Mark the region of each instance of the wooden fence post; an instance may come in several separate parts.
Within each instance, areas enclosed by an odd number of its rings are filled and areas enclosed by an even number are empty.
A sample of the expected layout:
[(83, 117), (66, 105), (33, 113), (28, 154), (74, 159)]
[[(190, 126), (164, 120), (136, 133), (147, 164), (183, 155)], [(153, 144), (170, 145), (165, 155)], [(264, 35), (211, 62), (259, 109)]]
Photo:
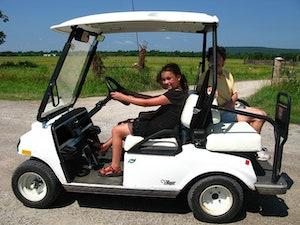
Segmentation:
[(276, 57), (274, 60), (273, 66), (272, 79), (272, 84), (276, 84), (280, 83), (280, 74), (281, 70), (284, 60), (282, 57)]

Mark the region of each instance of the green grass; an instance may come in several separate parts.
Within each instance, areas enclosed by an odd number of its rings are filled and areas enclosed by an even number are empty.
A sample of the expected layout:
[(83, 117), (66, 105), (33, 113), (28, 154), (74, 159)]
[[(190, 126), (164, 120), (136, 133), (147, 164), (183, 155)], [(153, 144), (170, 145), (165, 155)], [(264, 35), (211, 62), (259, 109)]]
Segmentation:
[[(159, 89), (159, 85), (155, 82), (157, 74), (161, 67), (167, 63), (174, 62), (179, 64), (183, 72), (186, 76), (190, 85), (195, 83), (196, 74), (198, 74), (199, 59), (191, 57), (158, 57), (150, 56), (146, 57), (146, 64), (147, 68), (141, 73), (131, 66), (137, 61), (137, 57), (127, 56), (122, 56), (118, 57), (103, 57), (104, 66), (106, 66), (105, 73), (102, 78), (96, 77), (90, 69), (81, 95), (82, 97), (106, 95), (107, 89), (102, 80), (104, 76), (110, 76), (114, 78), (127, 88), (136, 91), (144, 91), (148, 90)], [(0, 66), (0, 99), (19, 100), (39, 100), (42, 98), (59, 57), (52, 57), (32, 56), (26, 57), (20, 56), (18, 57), (0, 57), (0, 65), (11, 64), (22, 65), (22, 62), (31, 62), (38, 67), (6, 66)], [(264, 109), (268, 114), (274, 117), (276, 95), (279, 90), (287, 91), (292, 97), (292, 109), (291, 122), (300, 124), (300, 81), (296, 81), (275, 86), (265, 87), (254, 96), (249, 99), (251, 105)], [(249, 80), (270, 79), (272, 72), (272, 65), (248, 65), (244, 64), (242, 59), (227, 59), (225, 68), (233, 73), (235, 80)], [(293, 69), (300, 75), (300, 65)], [(289, 72), (287, 67), (286, 72)]]
[(229, 71), (234, 75), (235, 80), (254, 80), (267, 79), (271, 79), (273, 65), (258, 65), (244, 64), (242, 59), (228, 59), (225, 64), (225, 68)]
[[(34, 68), (30, 67), (4, 66), (0, 66), (0, 77), (1, 81), (0, 86), (0, 99), (19, 100), (41, 99), (48, 84), (50, 78), (53, 72), (58, 59), (58, 57), (48, 57), (36, 56), (26, 57), (21, 56), (17, 57), (0, 57), (0, 65), (4, 65), (11, 61), (14, 64), (18, 64), (25, 61), (32, 62), (38, 66)], [(194, 83), (197, 72), (198, 58), (178, 57), (147, 57), (146, 65), (147, 67), (144, 72), (141, 73), (131, 66), (137, 61), (137, 57), (123, 56), (119, 57), (104, 57), (103, 60), (106, 67), (105, 73), (102, 77), (111, 76), (121, 83), (125, 87), (137, 91), (143, 91), (157, 89), (161, 87), (155, 82), (157, 73), (164, 64), (171, 62), (177, 62), (181, 67), (184, 74), (186, 75), (191, 85)], [(82, 93), (82, 97), (105, 95), (107, 90), (101, 79), (95, 76), (90, 69)]]
[(263, 88), (259, 91), (253, 96), (251, 96), (248, 100), (251, 106), (254, 106), (262, 109), (266, 111), (268, 115), (274, 118), (275, 112), (276, 96), (279, 91), (283, 91), (287, 93), (291, 96), (292, 103), (291, 114), (291, 122), (293, 123), (300, 124), (300, 81), (294, 80), (290, 80), (292, 81), (282, 83), (278, 85), (267, 86)]
[(33, 63), (37, 65), (37, 67), (21, 67), (14, 66), (10, 67), (2, 66), (0, 68), (0, 99), (19, 100), (34, 100), (41, 99), (49, 81), (50, 77), (58, 59), (57, 57), (48, 57), (34, 56), (32, 57), (0, 57), (0, 65), (6, 64), (8, 62), (12, 62), (16, 64), (27, 61)]
[(49, 72), (47, 66), (39, 66), (36, 68), (12, 68), (0, 69), (0, 99), (24, 99), (28, 100), (33, 99), (40, 99), (46, 87), (49, 80)]
[[(148, 75), (148, 77), (152, 79), (152, 83), (155, 83), (156, 76), (160, 69), (167, 63), (174, 62), (180, 65), (182, 71), (187, 77), (187, 78), (191, 84), (195, 81), (195, 77), (198, 72), (198, 67), (199, 59), (191, 57), (161, 57), (147, 56), (146, 59), (146, 64)], [(121, 68), (108, 68), (106, 72), (110, 76), (118, 75), (123, 74), (122, 70), (126, 70), (127, 76), (131, 75), (135, 76), (137, 74), (137, 70), (131, 67), (137, 61), (137, 57), (127, 56), (122, 56), (120, 57), (104, 57), (103, 60), (105, 66), (112, 67), (119, 67)], [(121, 67), (126, 67), (125, 69)], [(131, 79), (133, 78), (128, 78)]]
[[(55, 67), (58, 57), (27, 56), (29, 57), (18, 56), (20, 57), (0, 57), (0, 65), (9, 62), (16, 64), (26, 61), (34, 63), (38, 66), (34, 68), (30, 67), (26, 68), (14, 66), (10, 67), (0, 66), (0, 77), (1, 81), (0, 88), (0, 99), (40, 99)], [(190, 84), (194, 84), (198, 71), (199, 59), (194, 57), (161, 57), (147, 56), (146, 63), (147, 69), (142, 73), (131, 67), (137, 61), (137, 57), (129, 56), (121, 56), (119, 57), (103, 57), (103, 61), (106, 68), (104, 76), (110, 76), (120, 81), (126, 88), (133, 88), (138, 91), (159, 88), (155, 81), (156, 76), (161, 67), (167, 63), (174, 62), (178, 63), (186, 76)], [(259, 79), (270, 79), (272, 67), (263, 65), (255, 66), (244, 65), (243, 60), (235, 59), (228, 59), (225, 67), (234, 74), (236, 80)], [(105, 87), (100, 79), (94, 76), (90, 69), (83, 91), (83, 96), (89, 96), (102, 95), (106, 93)]]

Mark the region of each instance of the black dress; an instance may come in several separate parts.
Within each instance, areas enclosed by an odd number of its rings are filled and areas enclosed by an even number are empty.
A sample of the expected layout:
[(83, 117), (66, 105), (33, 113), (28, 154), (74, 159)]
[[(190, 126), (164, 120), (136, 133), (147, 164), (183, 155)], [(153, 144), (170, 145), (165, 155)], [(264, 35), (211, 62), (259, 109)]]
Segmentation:
[(185, 101), (187, 97), (187, 93), (181, 90), (176, 90), (170, 89), (162, 95), (165, 95), (172, 104), (163, 105), (156, 110), (151, 116), (147, 116), (147, 118), (143, 117), (139, 117), (133, 120), (133, 135), (145, 137), (164, 129), (172, 129), (176, 127), (176, 126), (180, 124), (180, 120), (181, 114)]

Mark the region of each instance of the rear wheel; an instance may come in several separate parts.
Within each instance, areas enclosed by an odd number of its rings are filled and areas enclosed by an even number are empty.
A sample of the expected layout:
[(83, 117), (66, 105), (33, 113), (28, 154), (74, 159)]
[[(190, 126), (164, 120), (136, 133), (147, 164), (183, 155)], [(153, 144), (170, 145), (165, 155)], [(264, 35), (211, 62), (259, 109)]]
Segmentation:
[(15, 171), (12, 177), (12, 188), (14, 193), (19, 200), (25, 205), (29, 207), (38, 208), (45, 208), (51, 205), (55, 201), (59, 194), (61, 189), (61, 186), (57, 178), (51, 169), (45, 163), (35, 160), (27, 160), (20, 165)]
[(191, 209), (196, 219), (203, 221), (210, 222), (218, 223), (223, 222), (228, 222), (236, 216), (240, 211), (243, 205), (243, 191), (241, 187), (238, 182), (231, 178), (223, 176), (212, 176), (200, 180), (193, 185), (188, 194), (188, 202)]

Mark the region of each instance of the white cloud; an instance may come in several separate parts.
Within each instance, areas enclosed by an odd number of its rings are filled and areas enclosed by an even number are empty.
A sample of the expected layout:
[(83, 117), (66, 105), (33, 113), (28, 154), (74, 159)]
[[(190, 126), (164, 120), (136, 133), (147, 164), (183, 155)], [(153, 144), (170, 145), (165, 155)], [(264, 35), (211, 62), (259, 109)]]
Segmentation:
[(132, 42), (134, 41), (128, 41), (128, 40), (123, 43), (129, 45), (135, 44)]
[(126, 41), (115, 41), (115, 44), (122, 45), (133, 45), (134, 43), (135, 42), (128, 40), (124, 40)]

